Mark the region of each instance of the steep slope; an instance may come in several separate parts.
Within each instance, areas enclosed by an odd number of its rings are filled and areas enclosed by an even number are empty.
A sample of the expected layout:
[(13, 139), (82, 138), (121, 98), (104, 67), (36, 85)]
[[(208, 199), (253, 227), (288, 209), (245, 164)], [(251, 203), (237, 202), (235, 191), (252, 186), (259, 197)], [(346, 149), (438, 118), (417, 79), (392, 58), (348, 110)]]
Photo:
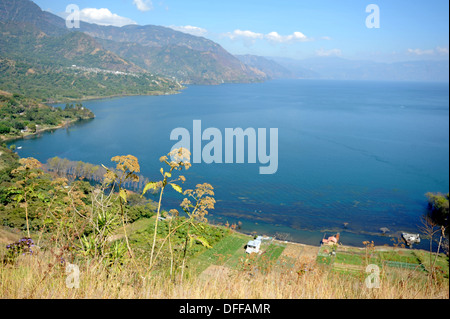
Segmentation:
[(243, 63), (220, 47), (213, 47), (211, 50), (203, 51), (195, 49), (190, 46), (171, 44), (161, 47), (148, 47), (135, 43), (119, 42), (108, 40), (102, 40), (101, 42), (104, 47), (114, 52), (141, 67), (153, 73), (162, 74), (173, 77), (186, 84), (214, 84), (242, 82), (252, 82), (263, 81), (267, 79), (266, 74), (258, 69), (247, 65)]
[(87, 34), (104, 40), (102, 43), (104, 47), (130, 60), (151, 72), (163, 74), (174, 77), (187, 84), (218, 84), (226, 82), (248, 82), (263, 81), (267, 79), (266, 74), (256, 68), (247, 65), (226, 51), (218, 44), (208, 39), (187, 34), (160, 26), (141, 26), (131, 25), (122, 27), (104, 26), (82, 23), (81, 30)]
[(29, 63), (36, 63), (57, 66), (70, 66), (75, 64), (87, 67), (94, 67), (116, 71), (131, 72), (146, 72), (132, 63), (128, 62), (114, 53), (107, 51), (97, 42), (92, 37), (79, 32), (72, 32), (57, 36), (49, 36), (44, 32), (31, 25), (20, 22), (0, 22), (0, 56), (13, 59), (26, 61)]
[(205, 51), (218, 52), (223, 50), (220, 45), (203, 37), (200, 37), (173, 30), (173, 29), (161, 26), (149, 25), (142, 26), (138, 25), (129, 25), (121, 27), (96, 25), (82, 22), (81, 25), (81, 30), (87, 34), (97, 38), (112, 40), (123, 43), (126, 42), (136, 43), (146, 47), (162, 47), (176, 45), (183, 46), (200, 51)]
[(35, 27), (48, 35), (61, 35), (70, 32), (65, 26), (65, 21), (59, 17), (48, 12), (41, 10), (41, 8), (33, 2), (29, 0), (0, 0), (0, 21), (6, 22), (7, 21), (19, 23), (25, 23)]

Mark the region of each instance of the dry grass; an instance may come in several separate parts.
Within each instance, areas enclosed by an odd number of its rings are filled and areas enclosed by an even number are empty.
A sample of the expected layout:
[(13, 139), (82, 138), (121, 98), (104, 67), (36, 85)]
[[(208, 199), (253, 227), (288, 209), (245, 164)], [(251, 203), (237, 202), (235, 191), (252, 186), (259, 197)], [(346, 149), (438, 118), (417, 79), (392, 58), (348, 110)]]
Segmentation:
[[(122, 271), (112, 271), (107, 269), (100, 263), (85, 264), (80, 266), (81, 274), (79, 290), (66, 288), (66, 276), (64, 266), (56, 263), (54, 258), (48, 253), (41, 253), (34, 256), (21, 256), (15, 265), (0, 265), (0, 298), (17, 299), (31, 298), (42, 299), (210, 299), (434, 299), (449, 299), (448, 281), (428, 285), (424, 277), (416, 272), (400, 270), (393, 275), (386, 276), (382, 275), (382, 284), (380, 289), (367, 289), (364, 284), (365, 274), (357, 275), (346, 275), (328, 271), (317, 266), (307, 258), (300, 258), (294, 267), (278, 267), (268, 274), (257, 274), (222, 268), (210, 268), (206, 274), (175, 283), (161, 276), (156, 275), (152, 276), (145, 275), (144, 268), (137, 271), (131, 265), (124, 267)], [(314, 269), (299, 276), (296, 269), (304, 269), (304, 264), (309, 264)]]
[(20, 235), (12, 233), (13, 232), (7, 231), (6, 231), (0, 228), (0, 244), (8, 244), (12, 242), (14, 242), (20, 239), (21, 238)]

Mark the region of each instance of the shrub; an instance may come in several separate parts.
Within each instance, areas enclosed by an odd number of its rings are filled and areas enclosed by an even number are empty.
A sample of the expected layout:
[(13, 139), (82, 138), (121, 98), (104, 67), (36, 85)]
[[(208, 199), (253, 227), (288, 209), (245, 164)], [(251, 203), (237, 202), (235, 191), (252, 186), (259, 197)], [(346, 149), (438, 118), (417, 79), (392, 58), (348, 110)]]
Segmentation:
[(448, 224), (449, 208), (449, 194), (444, 195), (439, 193), (437, 194), (429, 193), (425, 195), (428, 197), (430, 215), (433, 219), (436, 222), (440, 225), (447, 226)]
[(0, 134), (9, 134), (11, 130), (11, 128), (8, 123), (1, 122), (0, 125)]
[(30, 238), (23, 238), (18, 241), (19, 242), (12, 243), (6, 246), (7, 250), (6, 261), (8, 263), (15, 263), (17, 259), (20, 255), (33, 254), (32, 246), (33, 247), (34, 247), (34, 243), (32, 239)]

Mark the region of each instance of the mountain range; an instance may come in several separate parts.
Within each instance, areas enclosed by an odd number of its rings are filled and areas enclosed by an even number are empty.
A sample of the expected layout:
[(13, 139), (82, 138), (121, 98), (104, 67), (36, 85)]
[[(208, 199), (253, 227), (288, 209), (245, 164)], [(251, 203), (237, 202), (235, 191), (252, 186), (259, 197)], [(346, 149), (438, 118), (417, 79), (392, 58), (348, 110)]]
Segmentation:
[[(265, 57), (253, 55), (233, 55), (218, 44), (208, 39), (188, 34), (164, 27), (151, 25), (105, 26), (81, 22), (79, 29), (68, 29), (63, 18), (43, 10), (31, 0), (0, 0), (0, 68), (2, 72), (0, 83), (3, 89), (16, 90), (23, 94), (33, 92), (35, 98), (41, 95), (48, 99), (79, 98), (110, 95), (112, 91), (133, 94), (149, 94), (172, 93), (182, 88), (182, 84), (209, 84), (261, 82), (269, 79), (292, 78), (315, 79), (358, 80), (448, 81), (448, 61), (417, 61), (398, 63), (379, 63), (368, 61), (356, 61), (335, 57), (321, 57), (300, 60), (276, 57)], [(125, 85), (119, 89), (121, 83)]]
[[(195, 36), (164, 27), (150, 25), (144, 26), (130, 25), (122, 27), (104, 26), (82, 22), (79, 29), (68, 29), (64, 19), (42, 10), (34, 2), (27, 0), (0, 0), (0, 19), (3, 23), (2, 30), (2, 38), (7, 37), (10, 42), (14, 43), (18, 40), (20, 46), (29, 42), (20, 39), (4, 29), (14, 29), (19, 25), (23, 32), (28, 34), (21, 37), (36, 38), (28, 45), (36, 47), (36, 43), (43, 38), (49, 41), (59, 42), (66, 49), (62, 56), (69, 58), (74, 55), (81, 61), (86, 60), (86, 54), (102, 56), (102, 60), (111, 62), (107, 67), (112, 70), (134, 69), (136, 71), (147, 72), (173, 78), (186, 84), (216, 84), (238, 82), (257, 82), (266, 80), (267, 76), (259, 70), (243, 63), (216, 43), (205, 38)], [(73, 46), (67, 46), (68, 40), (73, 37), (83, 44), (81, 51), (77, 49), (75, 41)], [(1, 50), (0, 54), (4, 56), (9, 52)], [(92, 66), (92, 64), (83, 64), (83, 66)], [(75, 49), (76, 53), (69, 53)], [(84, 50), (85, 45), (90, 46)], [(89, 51), (92, 47), (95, 51)]]

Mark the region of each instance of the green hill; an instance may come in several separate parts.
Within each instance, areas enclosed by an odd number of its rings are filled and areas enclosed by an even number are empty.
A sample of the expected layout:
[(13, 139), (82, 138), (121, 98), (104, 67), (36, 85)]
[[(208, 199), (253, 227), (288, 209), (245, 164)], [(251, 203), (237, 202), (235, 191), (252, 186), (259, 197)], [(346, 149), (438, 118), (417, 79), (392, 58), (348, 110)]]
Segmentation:
[(37, 99), (42, 102), (53, 103), (61, 101), (75, 100), (114, 96), (137, 95), (158, 95), (178, 92), (183, 87), (178, 83), (169, 79), (145, 73), (136, 75), (116, 73), (108, 70), (93, 69), (77, 67), (78, 68), (54, 67), (43, 65), (34, 65), (9, 59), (2, 59), (0, 56), (0, 71), (2, 75), (0, 78), (0, 89), (12, 92), (16, 92)]
[(42, 31), (31, 25), (23, 23), (11, 22), (0, 22), (0, 56), (22, 61), (26, 61), (31, 64), (41, 64), (56, 67), (68, 67), (74, 65), (81, 65), (85, 67), (93, 67), (117, 71), (130, 72), (145, 72), (144, 70), (125, 60), (113, 53), (106, 50), (91, 37), (79, 32), (68, 33), (60, 36), (49, 36)]
[(64, 20), (43, 11), (31, 1), (19, 0), (7, 0), (0, 5), (0, 69), (1, 73), (0, 82), (0, 89), (25, 95), (43, 102), (50, 102), (85, 99), (91, 98), (122, 95), (157, 95), (177, 92), (183, 87), (175, 81), (159, 75), (152, 75), (142, 68), (103, 48), (101, 44), (90, 36), (81, 32), (70, 32), (65, 27)]

